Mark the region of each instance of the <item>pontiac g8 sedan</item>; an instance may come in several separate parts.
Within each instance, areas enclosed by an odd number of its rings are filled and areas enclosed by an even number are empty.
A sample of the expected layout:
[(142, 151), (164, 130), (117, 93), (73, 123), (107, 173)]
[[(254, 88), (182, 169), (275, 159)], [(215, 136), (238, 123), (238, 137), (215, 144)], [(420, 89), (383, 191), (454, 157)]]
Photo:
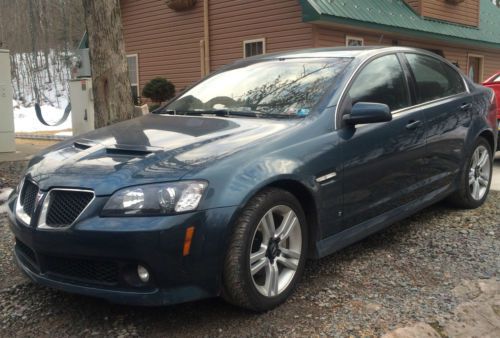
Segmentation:
[(33, 158), (20, 184), (9, 198), (9, 220), (16, 239), (14, 254), (20, 269), (37, 283), (66, 291), (108, 299), (113, 302), (148, 305), (172, 304), (221, 295), (235, 305), (261, 312), (283, 303), (291, 295), (303, 272), (307, 260), (326, 256), (444, 198), (463, 208), (478, 208), (487, 199), (492, 173), (492, 149), (496, 149), (497, 135), (495, 98), (492, 90), (474, 84), (443, 58), (419, 49), (391, 47), (385, 48), (317, 49), (266, 55), (242, 60), (223, 68), (147, 116), (123, 122), (59, 143)]

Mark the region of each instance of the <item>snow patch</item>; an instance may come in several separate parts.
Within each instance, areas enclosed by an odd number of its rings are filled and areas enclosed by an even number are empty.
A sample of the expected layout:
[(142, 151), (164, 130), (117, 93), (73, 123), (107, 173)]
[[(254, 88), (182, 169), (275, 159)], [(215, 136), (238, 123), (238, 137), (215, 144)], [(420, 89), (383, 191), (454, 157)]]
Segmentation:
[[(46, 126), (39, 121), (36, 115), (34, 106), (25, 107), (18, 103), (14, 99), (14, 116), (15, 132), (26, 132), (49, 131), (56, 131), (72, 129), (71, 116), (71, 112), (69, 115), (67, 120), (62, 124), (58, 126)], [(57, 122), (64, 114), (64, 109), (59, 108), (48, 105), (43, 105), (41, 108), (42, 114), (45, 120), (50, 124)]]
[[(37, 53), (35, 63), (32, 53), (18, 53), (13, 55), (17, 65), (16, 72), (13, 73), (19, 77), (12, 79), (12, 86), (14, 90), (14, 95), (13, 100), (15, 132), (17, 133), (53, 131), (59, 131), (72, 129), (71, 118), (71, 113), (65, 122), (59, 126), (46, 126), (41, 123), (36, 116), (35, 108), (35, 103), (38, 99), (44, 119), (50, 124), (52, 124), (60, 120), (69, 101), (69, 93), (68, 82), (70, 78), (70, 64), (66, 61), (71, 55), (67, 55), (51, 50), (49, 53), (49, 62), (46, 66), (43, 53)], [(48, 78), (47, 65), (51, 75), (50, 82)], [(35, 88), (38, 88), (38, 95), (35, 95)]]

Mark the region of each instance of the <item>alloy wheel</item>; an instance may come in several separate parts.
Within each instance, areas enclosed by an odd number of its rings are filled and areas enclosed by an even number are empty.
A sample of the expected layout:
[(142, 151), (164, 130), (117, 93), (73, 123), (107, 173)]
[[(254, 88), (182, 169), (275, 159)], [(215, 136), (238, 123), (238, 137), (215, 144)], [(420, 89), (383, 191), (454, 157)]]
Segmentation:
[(293, 279), (297, 270), (302, 252), (302, 239), (301, 226), (298, 218), (294, 211), (289, 207), (284, 205), (280, 205), (274, 207), (267, 211), (258, 224), (253, 236), (249, 259), (250, 263), (250, 271), (254, 285), (260, 294), (267, 297), (273, 297), (278, 295), (286, 289)]
[(471, 195), (473, 199), (478, 201), (482, 199), (487, 192), (489, 185), (491, 173), (491, 161), (490, 154), (487, 148), (483, 145), (479, 145), (475, 150), (472, 157), (470, 166), (468, 179), (469, 189)]

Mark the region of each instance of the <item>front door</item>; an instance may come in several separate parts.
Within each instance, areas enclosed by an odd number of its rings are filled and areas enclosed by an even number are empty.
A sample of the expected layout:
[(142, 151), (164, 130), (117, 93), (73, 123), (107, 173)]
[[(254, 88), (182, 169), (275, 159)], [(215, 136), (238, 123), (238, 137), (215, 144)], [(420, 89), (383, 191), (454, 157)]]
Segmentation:
[(407, 78), (398, 58), (394, 53), (376, 58), (362, 69), (355, 79), (348, 92), (348, 96), (353, 105), (357, 102), (374, 102), (387, 104), (393, 115), (392, 121), (372, 124), (358, 125), (356, 127), (344, 126), (340, 133), (343, 137), (342, 149), (344, 166), (343, 171), (344, 192), (343, 211), (344, 215), (343, 226), (345, 228), (364, 222), (419, 198), (421, 194), (418, 189), (419, 183), (423, 178), (421, 169), (425, 160), (425, 123), (423, 114), (419, 109), (409, 108), (411, 104)]

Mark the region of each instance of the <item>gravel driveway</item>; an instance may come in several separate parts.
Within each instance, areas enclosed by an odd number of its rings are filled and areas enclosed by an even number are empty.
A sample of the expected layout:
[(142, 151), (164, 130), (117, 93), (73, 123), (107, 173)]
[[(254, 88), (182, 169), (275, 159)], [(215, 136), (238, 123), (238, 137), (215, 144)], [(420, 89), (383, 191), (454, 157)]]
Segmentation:
[[(293, 297), (281, 307), (264, 314), (253, 314), (231, 306), (218, 299), (213, 299), (163, 308), (146, 308), (115, 305), (101, 300), (60, 292), (35, 285), (23, 277), (13, 265), (11, 252), (13, 238), (9, 231), (5, 214), (0, 215), (0, 336), (157, 336), (232, 336), (236, 337), (305, 336), (325, 334), (331, 336), (378, 336), (394, 328), (418, 322), (435, 323), (437, 317), (448, 318), (458, 301), (451, 291), (464, 280), (493, 279), (500, 280), (500, 192), (491, 192), (487, 203), (477, 210), (467, 211), (452, 209), (442, 204), (431, 207), (361, 242), (319, 261), (310, 261), (303, 280)], [(0, 187), (13, 187), (25, 162), (0, 162)]]

